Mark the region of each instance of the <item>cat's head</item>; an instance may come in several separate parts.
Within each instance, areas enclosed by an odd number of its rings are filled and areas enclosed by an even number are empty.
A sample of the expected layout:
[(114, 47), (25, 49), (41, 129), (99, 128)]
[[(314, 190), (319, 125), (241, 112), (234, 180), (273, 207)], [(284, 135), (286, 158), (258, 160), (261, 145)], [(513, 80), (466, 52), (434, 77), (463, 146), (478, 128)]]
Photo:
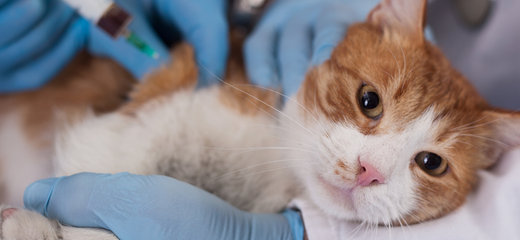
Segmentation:
[(291, 145), (295, 150), (292, 155), (307, 162), (296, 168), (309, 196), (323, 211), (338, 218), (382, 224), (398, 224), (404, 220), (408, 223), (421, 221), (439, 217), (459, 207), (477, 182), (476, 170), (492, 166), (504, 150), (520, 145), (520, 115), (490, 107), (462, 75), (452, 68), (439, 49), (426, 41), (423, 36), (425, 21), (426, 0), (383, 0), (369, 15), (366, 22), (350, 26), (346, 37), (335, 49), (330, 60), (310, 71), (296, 98), (301, 105), (291, 101), (286, 105), (284, 121), (291, 130)]

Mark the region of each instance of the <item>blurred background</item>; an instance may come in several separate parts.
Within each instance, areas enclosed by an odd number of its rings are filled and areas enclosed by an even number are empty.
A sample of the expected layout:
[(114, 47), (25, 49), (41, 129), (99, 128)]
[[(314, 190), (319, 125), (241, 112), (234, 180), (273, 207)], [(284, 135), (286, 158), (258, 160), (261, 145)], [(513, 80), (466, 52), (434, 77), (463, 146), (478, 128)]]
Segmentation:
[(485, 98), (493, 105), (516, 110), (520, 108), (520, 13), (520, 0), (435, 0), (430, 2), (428, 13), (428, 23), (432, 28), (436, 42), (440, 46), (455, 68), (462, 72), (476, 87)]

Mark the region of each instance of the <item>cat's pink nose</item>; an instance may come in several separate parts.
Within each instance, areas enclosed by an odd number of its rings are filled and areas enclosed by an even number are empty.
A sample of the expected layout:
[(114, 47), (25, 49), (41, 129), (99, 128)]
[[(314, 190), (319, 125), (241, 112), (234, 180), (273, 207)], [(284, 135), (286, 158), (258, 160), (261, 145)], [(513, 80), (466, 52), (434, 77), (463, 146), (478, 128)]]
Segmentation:
[(361, 162), (361, 170), (357, 181), (358, 185), (363, 186), (367, 186), (373, 183), (377, 184), (381, 184), (384, 183), (385, 179), (384, 178), (374, 167), (367, 163)]

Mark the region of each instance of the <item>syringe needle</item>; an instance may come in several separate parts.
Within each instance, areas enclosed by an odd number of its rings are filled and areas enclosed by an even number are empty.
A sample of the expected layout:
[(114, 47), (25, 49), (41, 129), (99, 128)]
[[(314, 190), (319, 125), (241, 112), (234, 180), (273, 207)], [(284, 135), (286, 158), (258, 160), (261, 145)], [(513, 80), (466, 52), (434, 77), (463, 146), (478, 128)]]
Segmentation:
[(159, 58), (159, 54), (148, 45), (135, 34), (130, 31), (126, 29), (122, 34), (126, 39), (127, 41), (136, 47), (142, 52), (151, 57), (154, 59), (158, 59)]

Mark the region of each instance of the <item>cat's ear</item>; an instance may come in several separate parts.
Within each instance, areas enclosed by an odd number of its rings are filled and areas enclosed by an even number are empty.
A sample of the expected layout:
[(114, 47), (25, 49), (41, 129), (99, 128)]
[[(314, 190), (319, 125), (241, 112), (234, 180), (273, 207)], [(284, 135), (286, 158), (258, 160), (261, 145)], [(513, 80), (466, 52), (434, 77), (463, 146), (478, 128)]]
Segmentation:
[(375, 26), (384, 31), (384, 30), (388, 29), (392, 31), (401, 33), (411, 37), (415, 40), (423, 41), (424, 37), (423, 33), (426, 22), (426, 10), (427, 0), (382, 0), (370, 13), (367, 18), (367, 22)]
[(484, 151), (487, 156), (483, 163), (480, 163), (480, 167), (485, 168), (493, 165), (498, 158), (506, 151), (520, 147), (520, 112), (516, 112), (499, 110), (489, 110), (482, 113), (482, 123), (477, 125), (476, 127), (480, 125), (485, 131), (483, 139), (487, 139), (487, 143)]

